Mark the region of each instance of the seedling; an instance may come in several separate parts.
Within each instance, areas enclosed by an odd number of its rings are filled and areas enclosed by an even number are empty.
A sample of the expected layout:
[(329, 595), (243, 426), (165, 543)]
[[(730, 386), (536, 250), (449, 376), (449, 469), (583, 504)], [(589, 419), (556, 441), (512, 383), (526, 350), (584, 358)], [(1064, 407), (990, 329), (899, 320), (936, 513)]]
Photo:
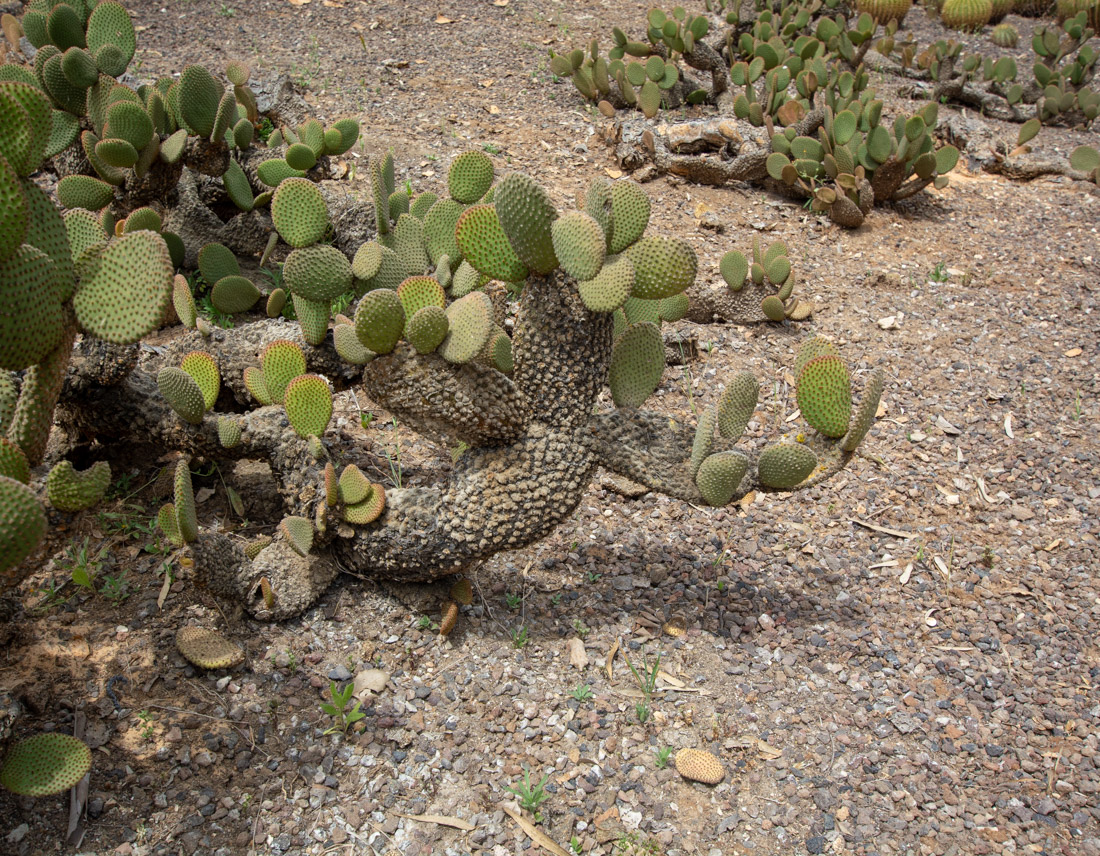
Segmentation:
[(661, 656), (658, 652), (652, 667), (649, 666), (647, 657), (641, 673), (636, 669), (634, 665), (624, 653), (628, 666), (644, 696), (644, 701), (636, 703), (635, 711), (638, 721), (643, 724), (648, 721), (652, 710), (651, 704), (653, 694), (656, 688), (656, 682)]
[(341, 690), (336, 681), (330, 681), (329, 694), (332, 702), (322, 703), (321, 708), (324, 713), (332, 717), (333, 724), (322, 733), (326, 735), (337, 732), (346, 734), (350, 726), (366, 716), (360, 709), (360, 702), (356, 701), (353, 707), (348, 708), (355, 686), (350, 682)]
[(529, 640), (528, 631), (525, 625), (514, 629), (511, 632), (511, 638), (513, 647), (517, 649), (521, 649), (525, 647)]
[(945, 263), (941, 261), (932, 270), (929, 275), (929, 281), (939, 283), (946, 282), (949, 278)]
[(536, 823), (541, 823), (542, 817), (539, 808), (550, 796), (543, 790), (550, 777), (548, 773), (536, 784), (532, 786), (529, 768), (525, 767), (522, 782), (518, 782), (514, 787), (506, 787), (505, 790), (516, 796), (522, 809), (531, 813)]
[(672, 754), (672, 747), (665, 746), (658, 748), (655, 752), (655, 764), (658, 769), (664, 769), (667, 767)]
[(594, 695), (589, 684), (585, 684), (583, 685), (579, 685), (571, 691), (571, 697), (578, 702), (584, 702), (592, 699)]
[(508, 607), (513, 610), (517, 610), (521, 606), (523, 598), (519, 595), (512, 593), (506, 593), (505, 600)]
[(589, 629), (579, 618), (575, 618), (572, 623), (572, 627), (579, 638), (583, 640), (586, 639), (589, 633)]

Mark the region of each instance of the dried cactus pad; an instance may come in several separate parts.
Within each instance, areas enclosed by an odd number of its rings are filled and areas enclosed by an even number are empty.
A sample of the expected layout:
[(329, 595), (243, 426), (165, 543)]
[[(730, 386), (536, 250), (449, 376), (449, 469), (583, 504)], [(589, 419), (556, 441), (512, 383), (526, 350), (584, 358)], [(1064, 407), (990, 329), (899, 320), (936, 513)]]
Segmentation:
[(241, 663), (244, 658), (243, 649), (214, 630), (189, 625), (180, 628), (176, 636), (176, 646), (180, 653), (193, 664), (206, 669), (226, 669)]
[(713, 754), (705, 750), (686, 748), (680, 750), (675, 757), (675, 766), (680, 775), (687, 779), (709, 785), (717, 785), (725, 776), (725, 771), (719, 759)]
[(470, 605), (473, 601), (473, 593), (472, 586), (468, 578), (463, 577), (455, 581), (450, 590), (450, 596), (452, 600), (461, 605)]
[(450, 634), (456, 625), (459, 613), (459, 609), (457, 604), (453, 602), (447, 602), (443, 608), (439, 628), (439, 635), (446, 636)]
[(0, 785), (18, 795), (35, 797), (46, 796), (61, 793), (73, 787), (87, 774), (91, 767), (91, 750), (85, 743), (71, 735), (56, 733), (46, 733), (33, 736), (13, 746), (8, 752), (0, 772)]
[(796, 398), (803, 416), (810, 425), (827, 437), (838, 438), (844, 436), (848, 429), (851, 413), (851, 388), (849, 372), (840, 356), (826, 354), (815, 358), (806, 364), (798, 377)]

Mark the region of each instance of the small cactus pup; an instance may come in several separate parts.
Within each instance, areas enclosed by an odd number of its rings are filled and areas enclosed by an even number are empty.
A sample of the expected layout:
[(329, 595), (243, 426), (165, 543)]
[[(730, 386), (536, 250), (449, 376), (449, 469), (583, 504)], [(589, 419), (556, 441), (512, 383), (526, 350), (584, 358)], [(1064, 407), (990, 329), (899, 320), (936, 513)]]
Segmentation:
[[(179, 368), (184, 355), (198, 350), (198, 333), (187, 333), (163, 355), (134, 367), (127, 381), (99, 392), (95, 406), (80, 409), (79, 423), (88, 436), (124, 436), (131, 423), (141, 425), (142, 441), (183, 452), (175, 473), (173, 503), (160, 514), (168, 535), (191, 551), (197, 578), (219, 596), (238, 598), (256, 616), (274, 620), (299, 614), (322, 594), (340, 570), (395, 580), (424, 581), (464, 574), (491, 555), (533, 544), (570, 517), (599, 467), (685, 501), (722, 507), (752, 489), (791, 490), (819, 482), (844, 466), (873, 420), (878, 395), (873, 381), (854, 405), (848, 368), (824, 347), (802, 371), (807, 429), (758, 453), (734, 447), (754, 415), (758, 385), (746, 374), (714, 378), (713, 403), (693, 431), (646, 407), (663, 380), (665, 355), (660, 323), (681, 315), (699, 263), (691, 243), (649, 230), (652, 200), (631, 180), (594, 180), (576, 209), (559, 208), (547, 191), (528, 175), (513, 172), (496, 181), (492, 161), (479, 153), (454, 159), (446, 194), (416, 196), (394, 189), (392, 156), (371, 163), (379, 236), (356, 251), (350, 265), (358, 302), (317, 345), (280, 320), (263, 320), (219, 332), (217, 358), (224, 371), (218, 403), (233, 395), (244, 430), (224, 442), (218, 412), (207, 418), (200, 384), (190, 396), (197, 425), (182, 421), (167, 397), (145, 394), (160, 367)], [(271, 542), (261, 546), (198, 524), (187, 459), (198, 454), (212, 460), (248, 458), (267, 462), (284, 505)], [(331, 396), (358, 384), (369, 399), (397, 419), (382, 430), (370, 424), (367, 439), (352, 435), (346, 424), (330, 431)], [(376, 442), (393, 447), (401, 433), (412, 431), (439, 445), (441, 464), (410, 462), (377, 481)], [(790, 261), (782, 244), (757, 249), (752, 260), (776, 295), (791, 284)], [(311, 224), (278, 224), (297, 252), (313, 248), (321, 213), (316, 208)], [(328, 288), (326, 274), (309, 270), (290, 287), (302, 293)], [(519, 299), (508, 305), (504, 282)], [(455, 591), (454, 604), (468, 599), (468, 593)]]
[(995, 45), (1005, 48), (1011, 48), (1016, 46), (1019, 38), (1019, 34), (1015, 27), (1010, 24), (1002, 23), (994, 27), (991, 35), (991, 39)]

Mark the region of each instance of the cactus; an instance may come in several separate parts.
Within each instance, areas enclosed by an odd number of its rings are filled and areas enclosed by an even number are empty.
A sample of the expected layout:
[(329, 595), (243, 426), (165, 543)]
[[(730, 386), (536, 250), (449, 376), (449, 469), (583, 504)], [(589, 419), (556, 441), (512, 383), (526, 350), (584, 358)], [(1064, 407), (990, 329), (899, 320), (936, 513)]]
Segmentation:
[(1016, 46), (1019, 36), (1016, 28), (1009, 24), (999, 24), (993, 28), (991, 39), (995, 45), (1005, 48), (1011, 48)]
[(66, 791), (76, 786), (90, 770), (92, 763), (91, 750), (85, 743), (74, 736), (56, 732), (32, 736), (12, 746), (7, 753), (0, 771), (0, 785), (18, 795), (32, 797), (48, 796)]
[(945, 0), (941, 9), (941, 20), (947, 28), (969, 31), (978, 31), (989, 22), (993, 12), (992, 0)]

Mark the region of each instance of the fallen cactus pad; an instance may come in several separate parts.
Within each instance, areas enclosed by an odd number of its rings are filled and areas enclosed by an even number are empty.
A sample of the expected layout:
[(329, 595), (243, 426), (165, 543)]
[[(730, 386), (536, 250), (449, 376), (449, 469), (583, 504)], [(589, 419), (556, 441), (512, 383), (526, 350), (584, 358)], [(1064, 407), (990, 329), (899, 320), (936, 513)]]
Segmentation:
[(75, 786), (91, 769), (91, 750), (84, 742), (71, 735), (56, 733), (46, 733), (33, 736), (20, 742), (9, 749), (0, 772), (0, 785), (12, 792), (21, 796), (40, 797), (61, 793)]
[(205, 669), (226, 669), (241, 663), (244, 659), (243, 649), (216, 631), (190, 625), (179, 628), (176, 637), (176, 646), (181, 655), (195, 665)]
[(687, 779), (709, 785), (715, 785), (721, 782), (725, 775), (725, 771), (719, 759), (713, 754), (705, 750), (689, 748), (680, 750), (675, 757), (675, 766), (680, 775)]

